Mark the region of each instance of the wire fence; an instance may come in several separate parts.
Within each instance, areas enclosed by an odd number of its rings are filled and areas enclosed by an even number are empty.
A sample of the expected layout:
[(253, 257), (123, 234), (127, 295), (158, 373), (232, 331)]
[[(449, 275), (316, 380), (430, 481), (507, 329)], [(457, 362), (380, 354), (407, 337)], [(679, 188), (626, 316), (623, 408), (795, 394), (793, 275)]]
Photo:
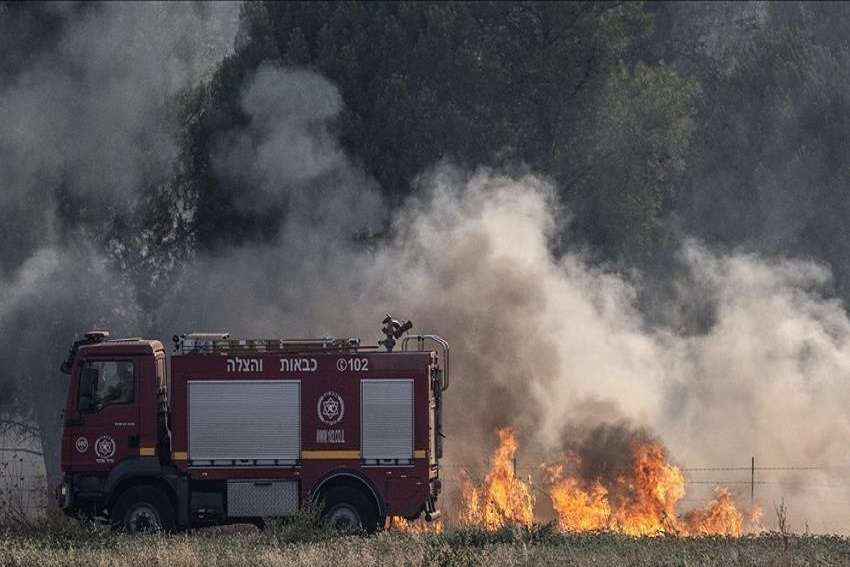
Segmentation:
[(40, 441), (37, 425), (30, 420), (7, 412), (0, 414), (0, 525), (18, 525), (30, 523), (44, 517), (47, 511), (48, 494), (44, 471), (44, 460), (40, 448)]

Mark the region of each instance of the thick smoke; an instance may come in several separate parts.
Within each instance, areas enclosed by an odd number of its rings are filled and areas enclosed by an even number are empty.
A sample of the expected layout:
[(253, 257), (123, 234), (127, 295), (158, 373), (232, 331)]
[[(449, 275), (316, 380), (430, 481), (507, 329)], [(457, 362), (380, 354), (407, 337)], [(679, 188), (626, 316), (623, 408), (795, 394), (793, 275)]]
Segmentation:
[[(680, 465), (746, 468), (752, 455), (764, 467), (827, 467), (816, 471), (778, 471), (761, 473), (757, 495), (766, 509), (784, 495), (801, 527), (804, 520), (828, 530), (835, 511), (823, 508), (825, 487), (831, 487), (833, 497), (849, 487), (842, 473), (850, 435), (842, 402), (846, 397), (850, 323), (840, 302), (824, 297), (830, 278), (824, 267), (805, 261), (764, 259), (751, 255), (716, 255), (694, 243), (684, 244), (680, 261), (691, 273), (687, 281), (701, 282), (678, 300), (712, 303), (714, 322), (705, 333), (687, 336), (647, 328), (635, 306), (635, 288), (621, 278), (587, 266), (579, 257), (552, 258), (547, 252), (546, 235), (552, 221), (546, 184), (477, 174), (458, 190), (458, 180), (438, 175), (433, 178), (431, 208), (419, 209), (414, 232), (398, 249), (419, 250), (433, 242), (406, 270), (413, 297), (426, 298), (413, 312), (427, 311), (428, 322), (449, 336), (456, 351), (456, 389), (447, 405), (452, 411), (450, 422), (461, 431), (485, 435), (493, 422), (514, 425), (526, 439), (535, 437), (543, 447), (560, 447), (576, 440), (562, 437), (572, 425), (611, 421), (626, 417), (660, 435)], [(727, 471), (719, 478), (736, 483), (749, 475)]]
[[(622, 278), (588, 266), (577, 256), (555, 259), (548, 254), (546, 235), (552, 225), (550, 188), (540, 180), (500, 177), (482, 172), (465, 179), (441, 171), (424, 183), (431, 198), (406, 212), (395, 247), (380, 254), (375, 265), (393, 266), (404, 277), (397, 278), (399, 303), (451, 340), (455, 353), (455, 386), (447, 402), (455, 438), (448, 443), (452, 458), (459, 460), (497, 425), (512, 425), (546, 451), (576, 443), (569, 430), (627, 418), (661, 436), (680, 466), (746, 468), (752, 456), (760, 467), (824, 467), (817, 470), (760, 472), (756, 497), (768, 511), (781, 496), (786, 499), (799, 526), (833, 529), (836, 510), (823, 507), (828, 494), (845, 493), (849, 485), (843, 475), (850, 432), (842, 401), (846, 399), (850, 325), (842, 304), (826, 296), (830, 274), (821, 266), (806, 261), (765, 259), (750, 254), (717, 255), (692, 242), (683, 245), (680, 263), (691, 272), (687, 280), (701, 282), (677, 300), (711, 303), (714, 322), (703, 334), (682, 336), (668, 330), (649, 330), (635, 306), (635, 288)], [(733, 471), (720, 471), (733, 486), (750, 476)]]
[(220, 178), (238, 183), (242, 191), (235, 198), (236, 206), (254, 210), (267, 206), (284, 206), (284, 237), (310, 238), (311, 233), (318, 232), (326, 240), (329, 230), (334, 236), (347, 237), (372, 234), (383, 226), (385, 215), (378, 187), (344, 155), (329, 127), (342, 109), (342, 100), (337, 88), (323, 77), (307, 70), (284, 70), (265, 64), (257, 70), (241, 95), (242, 109), (250, 121), (248, 128), (223, 133), (214, 161)]
[[(177, 148), (173, 105), (177, 95), (206, 76), (230, 47), (238, 22), (238, 5), (231, 3), (109, 3), (92, 5), (54, 4), (33, 5), (3, 4), (2, 27), (18, 40), (39, 46), (18, 62), (4, 60), (0, 99), (0, 329), (13, 347), (0, 377), (5, 392), (13, 383), (26, 404), (19, 406), (27, 418), (33, 408), (41, 431), (49, 482), (55, 482), (58, 469), (58, 420), (66, 386), (57, 371), (57, 363), (75, 334), (100, 325), (137, 333), (142, 315), (135, 301), (134, 283), (124, 274), (114, 271), (102, 248), (119, 217), (131, 214), (147, 188), (167, 182), (173, 169)], [(41, 17), (28, 17), (41, 10)]]
[[(533, 467), (546, 454), (583, 442), (601, 459), (605, 444), (589, 433), (628, 420), (662, 438), (679, 465), (747, 467), (751, 455), (763, 466), (842, 466), (850, 434), (841, 404), (850, 325), (841, 304), (823, 296), (830, 275), (823, 267), (806, 261), (765, 259), (752, 255), (718, 255), (693, 242), (684, 244), (679, 262), (687, 276), (668, 311), (687, 314), (689, 302), (711, 307), (713, 321), (704, 333), (684, 335), (649, 327), (636, 304), (637, 288), (625, 278), (587, 264), (576, 254), (553, 258), (547, 242), (558, 221), (552, 185), (538, 177), (505, 175), (483, 169), (471, 175), (443, 165), (420, 178), (418, 196), (394, 213), (389, 236), (378, 245), (352, 244), (350, 236), (377, 223), (384, 211), (372, 188), (328, 138), (321, 121), (334, 118), (323, 101), (334, 100), (333, 87), (315, 75), (265, 67), (245, 89), (244, 109), (271, 85), (280, 85), (275, 103), (305, 109), (302, 119), (262, 120), (245, 131), (228, 133), (229, 140), (249, 140), (263, 151), (244, 153), (244, 142), (228, 145), (241, 156), (224, 174), (272, 184), (250, 189), (266, 198), (301, 191), (305, 206), (290, 209), (280, 238), (265, 246), (200, 259), (186, 273), (194, 285), (175, 294), (181, 321), (244, 335), (267, 333), (378, 337), (378, 322), (385, 308), (414, 319), (416, 330), (438, 332), (452, 343), (454, 380), (446, 400), (448, 464), (477, 473), (483, 469), (498, 426), (512, 425), (530, 449), (525, 456)], [(758, 492), (767, 510), (782, 495), (798, 520), (829, 527), (830, 513), (819, 508), (806, 481), (780, 471)], [(328, 150), (325, 156), (308, 156), (306, 164), (323, 164), (311, 175), (289, 175), (264, 156), (275, 154), (269, 144), (279, 144), (284, 162), (295, 152)], [(839, 474), (824, 470), (808, 474), (808, 483), (848, 486)], [(307, 105), (292, 81), (317, 89), (316, 103)], [(327, 198), (347, 203), (336, 216), (323, 213)], [(330, 169), (345, 172), (346, 184), (324, 183)], [(297, 126), (316, 121), (317, 129)]]
[[(384, 226), (387, 214), (377, 186), (341, 149), (328, 128), (341, 109), (341, 97), (333, 84), (313, 72), (262, 65), (242, 90), (241, 103), (249, 122), (245, 128), (222, 133), (216, 144), (215, 165), (220, 178), (240, 188), (234, 199), (235, 205), (255, 212), (268, 208), (280, 211), (281, 228), (275, 241), (260, 246), (235, 248), (200, 258), (185, 269), (184, 277), (174, 289), (163, 312), (164, 330), (200, 328), (226, 330), (236, 335), (257, 334), (325, 334), (349, 327), (351, 303), (357, 302), (364, 292), (362, 283), (365, 267), (372, 263), (362, 243)], [(217, 306), (212, 313), (208, 307), (211, 303)]]
[[(630, 422), (662, 439), (679, 465), (744, 467), (754, 455), (760, 465), (829, 467), (818, 471), (781, 471), (756, 493), (765, 508), (784, 495), (795, 520), (822, 531), (846, 529), (833, 521), (841, 510), (822, 508), (812, 484), (831, 486), (831, 497), (850, 488), (838, 469), (846, 464), (850, 427), (841, 403), (846, 398), (850, 327), (843, 305), (824, 296), (829, 272), (812, 262), (713, 252), (696, 243), (684, 243), (679, 262), (696, 286), (684, 286), (665, 309), (688, 314), (687, 302), (711, 306), (712, 316), (703, 333), (683, 335), (650, 325), (636, 305), (639, 283), (587, 263), (578, 253), (553, 257), (548, 241), (562, 218), (549, 180), (483, 169), (470, 174), (442, 164), (420, 176), (417, 195), (389, 218), (389, 231), (380, 239), (371, 238), (387, 224), (388, 214), (377, 187), (332, 136), (332, 125), (343, 104), (331, 82), (312, 72), (263, 66), (243, 85), (241, 103), (248, 125), (220, 135), (213, 158), (219, 179), (243, 190), (234, 201), (247, 210), (279, 209), (282, 228), (273, 241), (198, 256), (186, 263), (158, 312), (160, 339), (175, 332), (225, 330), (236, 336), (360, 336), (366, 343), (377, 339), (384, 311), (413, 319), (416, 331), (435, 331), (452, 343), (453, 380), (446, 401), (448, 483), (457, 467), (480, 473), (500, 425), (517, 428), (529, 467), (580, 440), (587, 431), (615, 431), (604, 424)], [(59, 222), (58, 210), (68, 202), (107, 223), (113, 210), (130, 208), (145, 186), (166, 180), (176, 157), (168, 100), (204, 73), (223, 51), (206, 52), (183, 42), (187, 30), (220, 29), (233, 8), (215, 3), (201, 10), (190, 4), (148, 5), (106, 4), (95, 10), (71, 13), (59, 44), (0, 90), (1, 215), (15, 238), (0, 243), (0, 328), (19, 345), (2, 380), (38, 385), (37, 406), (43, 416), (57, 416), (66, 384), (56, 378), (56, 367), (73, 334), (99, 325), (129, 333), (144, 330), (146, 316), (133, 298), (145, 283), (126, 280), (89, 241), (94, 222), (82, 228)], [(57, 420), (40, 419), (47, 453), (55, 454)], [(591, 440), (595, 456), (619, 447), (603, 435)]]

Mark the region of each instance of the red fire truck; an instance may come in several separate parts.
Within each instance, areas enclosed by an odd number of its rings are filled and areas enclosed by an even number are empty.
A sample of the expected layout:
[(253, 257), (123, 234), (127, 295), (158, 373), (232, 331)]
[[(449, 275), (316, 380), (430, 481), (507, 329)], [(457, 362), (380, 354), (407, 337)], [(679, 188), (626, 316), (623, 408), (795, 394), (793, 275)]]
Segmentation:
[(135, 338), (111, 340), (105, 331), (93, 331), (74, 343), (61, 369), (71, 376), (64, 415), (61, 464), (65, 477), (55, 493), (66, 514), (107, 517), (114, 528), (128, 532), (183, 530), (199, 526), (239, 522), (261, 522), (263, 518), (293, 516), (307, 501), (321, 503), (324, 520), (336, 528), (375, 531), (391, 516), (437, 518), (436, 500), (441, 488), (439, 472), (442, 394), (449, 386), (449, 345), (436, 335), (403, 336), (411, 322), (400, 323), (389, 316), (383, 321), (385, 338), (376, 346), (362, 346), (358, 339), (236, 340), (225, 334), (194, 333), (175, 337), (170, 366), (161, 341)]

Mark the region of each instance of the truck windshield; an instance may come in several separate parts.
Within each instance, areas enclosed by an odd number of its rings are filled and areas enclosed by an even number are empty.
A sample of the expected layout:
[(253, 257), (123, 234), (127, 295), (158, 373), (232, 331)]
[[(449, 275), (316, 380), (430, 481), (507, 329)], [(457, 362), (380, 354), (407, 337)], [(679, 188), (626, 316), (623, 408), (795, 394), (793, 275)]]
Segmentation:
[[(84, 366), (84, 370), (95, 371), (97, 377), (93, 383), (93, 389), (91, 393), (91, 411), (99, 411), (109, 405), (129, 403), (133, 401), (134, 383), (134, 370), (132, 361), (87, 361)], [(80, 396), (88, 395), (81, 389)]]

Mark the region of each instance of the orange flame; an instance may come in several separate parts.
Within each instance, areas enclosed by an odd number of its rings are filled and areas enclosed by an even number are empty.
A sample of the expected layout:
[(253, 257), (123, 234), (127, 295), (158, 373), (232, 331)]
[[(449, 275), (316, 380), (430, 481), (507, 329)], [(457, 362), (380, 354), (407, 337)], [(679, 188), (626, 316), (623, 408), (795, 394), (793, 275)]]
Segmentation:
[[(549, 493), (559, 529), (563, 531), (580, 532), (606, 530), (638, 536), (665, 534), (742, 536), (744, 532), (744, 514), (737, 509), (732, 492), (726, 487), (717, 487), (714, 499), (701, 508), (679, 517), (675, 509), (685, 495), (685, 479), (680, 469), (668, 462), (663, 447), (657, 443), (636, 438), (630, 446), (630, 468), (607, 484), (600, 479), (589, 481), (565, 475), (565, 465), (541, 465), (548, 474)], [(508, 523), (531, 525), (534, 521), (534, 500), (530, 483), (516, 478), (513, 461), (518, 445), (514, 433), (508, 428), (498, 430), (500, 442), (491, 469), (480, 486), (468, 482), (463, 494), (463, 505), (460, 517), (462, 523), (494, 530)], [(758, 529), (759, 510), (756, 506), (750, 519), (751, 529)], [(569, 454), (566, 464), (578, 465), (578, 455)]]
[(696, 510), (685, 516), (685, 524), (687, 533), (691, 535), (723, 535), (739, 537), (743, 534), (743, 514), (736, 509), (734, 498), (727, 487), (716, 487), (715, 492), (715, 498), (704, 509)]
[(550, 494), (553, 506), (558, 515), (558, 527), (564, 531), (596, 531), (606, 529), (609, 525), (612, 514), (608, 499), (608, 490), (598, 481), (587, 491), (581, 489), (576, 479), (571, 478), (561, 479), (562, 467), (558, 466), (551, 469), (553, 482)]
[(518, 445), (515, 435), (510, 428), (498, 429), (500, 444), (496, 452), (492, 466), (482, 485), (478, 486), (467, 483), (460, 519), (463, 524), (483, 526), (487, 529), (496, 529), (507, 524), (531, 525), (534, 520), (534, 499), (529, 483), (524, 482), (516, 477), (513, 461)]
[(666, 462), (662, 448), (656, 444), (638, 446), (633, 448), (634, 467), (631, 478), (619, 478), (619, 482), (627, 486), (627, 495), (615, 516), (617, 525), (628, 535), (650, 535), (677, 530), (675, 506), (685, 493), (684, 484), (684, 477), (678, 468)]
[(443, 524), (439, 521), (427, 522), (420, 518), (412, 521), (408, 520), (401, 516), (390, 516), (388, 524), (388, 529), (392, 532), (421, 534), (432, 533), (443, 533)]

